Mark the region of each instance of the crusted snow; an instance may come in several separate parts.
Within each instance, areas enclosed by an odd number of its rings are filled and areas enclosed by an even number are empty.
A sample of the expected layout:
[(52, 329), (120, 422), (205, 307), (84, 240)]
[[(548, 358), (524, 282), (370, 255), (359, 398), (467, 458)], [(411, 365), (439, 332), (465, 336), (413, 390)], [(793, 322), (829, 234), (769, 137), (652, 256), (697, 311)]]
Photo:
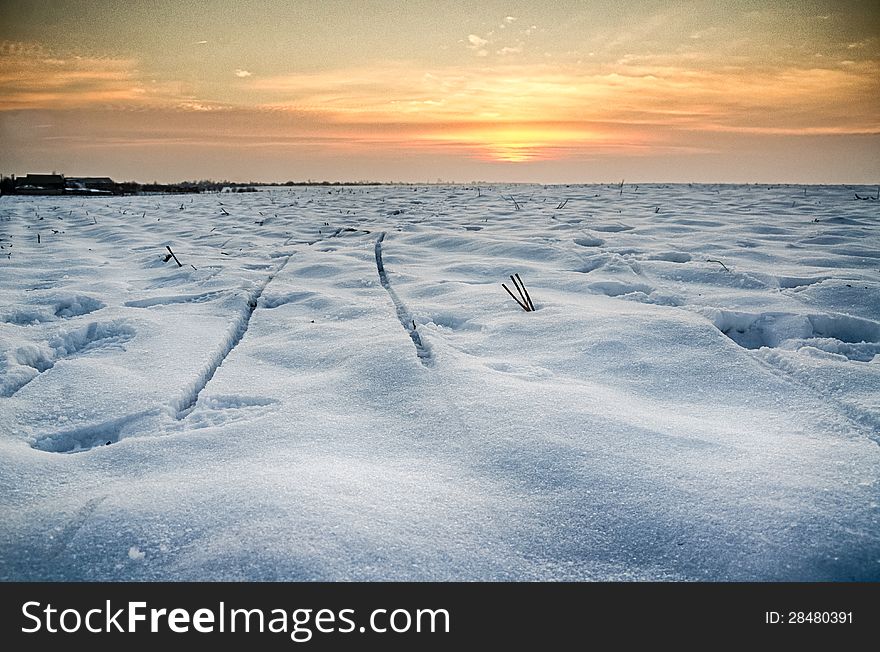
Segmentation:
[[(880, 201), (854, 199), (874, 190), (842, 186), (582, 186), (275, 188), (256, 193), (105, 198), (5, 197), (0, 201), (0, 579), (499, 580), (878, 580), (880, 572)], [(526, 314), (500, 287), (519, 272), (538, 310)], [(169, 245), (184, 266), (163, 259)]]

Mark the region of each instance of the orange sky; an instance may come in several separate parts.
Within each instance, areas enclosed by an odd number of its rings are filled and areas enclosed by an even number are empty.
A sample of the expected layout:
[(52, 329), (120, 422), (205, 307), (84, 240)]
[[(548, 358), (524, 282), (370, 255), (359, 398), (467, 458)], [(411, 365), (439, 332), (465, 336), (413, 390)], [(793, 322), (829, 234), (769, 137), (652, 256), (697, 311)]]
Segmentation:
[(214, 178), (237, 180), (530, 181), (557, 183), (606, 181), (877, 182), (880, 174), (880, 14), (876, 2), (453, 2), (288, 2), (136, 3), (136, 8), (102, 1), (29, 2), (6, 2), (0, 34), (0, 172), (59, 171), (145, 181)]

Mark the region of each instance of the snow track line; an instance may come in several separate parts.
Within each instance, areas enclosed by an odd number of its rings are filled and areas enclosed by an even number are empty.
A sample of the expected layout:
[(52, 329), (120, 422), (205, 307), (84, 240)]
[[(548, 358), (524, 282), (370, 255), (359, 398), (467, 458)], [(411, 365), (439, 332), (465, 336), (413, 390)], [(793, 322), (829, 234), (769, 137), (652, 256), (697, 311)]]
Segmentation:
[(246, 305), (233, 323), (219, 349), (201, 370), (197, 377), (187, 388), (178, 399), (174, 400), (168, 408), (154, 408), (99, 424), (85, 426), (69, 431), (44, 435), (31, 444), (31, 448), (56, 453), (70, 453), (85, 452), (97, 447), (115, 443), (120, 440), (120, 430), (134, 422), (144, 421), (170, 409), (172, 414), (177, 421), (181, 421), (193, 411), (200, 395), (224, 361), (241, 341), (249, 327), (250, 321), (266, 288), (285, 267), (296, 252), (291, 252), (284, 259), (282, 263), (255, 288), (248, 292)]
[(105, 501), (108, 495), (104, 495), (95, 497), (87, 501), (74, 515), (64, 527), (60, 533), (56, 536), (53, 547), (50, 553), (52, 559), (58, 559), (62, 554), (68, 545), (79, 532), (101, 504)]
[(294, 254), (292, 251), (277, 268), (258, 286), (248, 293), (246, 305), (230, 328), (225, 339), (220, 348), (211, 358), (207, 365), (203, 368), (196, 379), (172, 405), (177, 420), (182, 420), (192, 411), (196, 404), (200, 394), (211, 380), (224, 361), (241, 341), (249, 328), (250, 321), (257, 308), (259, 300), (266, 288), (285, 267)]
[(421, 363), (426, 366), (430, 364), (432, 357), (430, 349), (422, 340), (416, 328), (410, 312), (392, 287), (385, 269), (382, 256), (382, 244), (386, 235), (384, 231), (379, 234), (375, 244), (375, 256), (377, 269), (380, 281), (383, 287), (387, 292), (393, 303), (399, 320), (415, 346), (417, 355)]
[(752, 353), (751, 357), (773, 374), (797, 387), (813, 393), (818, 403), (829, 408), (851, 424), (854, 429), (878, 446), (880, 446), (880, 422), (875, 414), (844, 401), (837, 400), (821, 385), (808, 380), (791, 371), (779, 357), (772, 355), (768, 358)]

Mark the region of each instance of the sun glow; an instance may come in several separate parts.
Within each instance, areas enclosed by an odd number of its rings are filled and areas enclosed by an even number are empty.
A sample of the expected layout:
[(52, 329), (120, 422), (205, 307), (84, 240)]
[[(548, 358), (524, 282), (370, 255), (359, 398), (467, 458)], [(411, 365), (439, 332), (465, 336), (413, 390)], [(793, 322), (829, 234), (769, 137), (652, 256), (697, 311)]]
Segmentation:
[(609, 143), (609, 135), (594, 131), (562, 125), (544, 124), (534, 125), (484, 125), (462, 128), (455, 128), (441, 132), (432, 131), (420, 137), (424, 141), (467, 150), (471, 158), (479, 160), (512, 163), (529, 162), (564, 158), (576, 148), (592, 147), (606, 147)]
[(529, 128), (503, 128), (496, 130), (491, 130), (478, 135), (482, 136), (482, 145), (489, 158), (493, 160), (513, 163), (545, 159), (551, 156), (551, 148), (575, 140), (584, 141), (575, 134), (568, 135), (547, 129)]

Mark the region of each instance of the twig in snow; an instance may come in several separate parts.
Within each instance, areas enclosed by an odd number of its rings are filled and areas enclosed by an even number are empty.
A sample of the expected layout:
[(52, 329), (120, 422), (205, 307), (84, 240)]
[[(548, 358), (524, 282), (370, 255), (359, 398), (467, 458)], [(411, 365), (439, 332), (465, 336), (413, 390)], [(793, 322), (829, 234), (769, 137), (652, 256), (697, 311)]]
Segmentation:
[(518, 299), (506, 285), (502, 283), (502, 286), (524, 311), (529, 312), (534, 311), (535, 308), (521, 278), (517, 274), (509, 276), (511, 280), (518, 292), (519, 296)]
[(518, 282), (518, 288), (532, 311), (535, 311), (535, 307), (525, 286), (523, 281), (517, 272), (515, 275), (515, 281)]
[(507, 292), (520, 306), (524, 311), (528, 312), (529, 308), (520, 301), (509, 289), (503, 282), (502, 286)]
[(518, 293), (521, 300), (524, 305), (529, 306), (529, 304), (523, 293), (517, 280), (512, 274), (509, 278), (510, 278), (514, 286)]
[(173, 252), (170, 248), (170, 246), (166, 246), (167, 251), (170, 253), (163, 258), (163, 262), (166, 262), (172, 258), (173, 258), (178, 265), (178, 267), (182, 267), (182, 265)]
[(722, 261), (714, 259), (706, 259), (706, 262), (712, 262), (720, 264), (725, 270), (725, 271), (729, 272), (730, 271)]
[(516, 210), (520, 210), (521, 206), (520, 205), (512, 195), (511, 196), (506, 198), (501, 195), (502, 198), (505, 199), (512, 201), (514, 205)]

